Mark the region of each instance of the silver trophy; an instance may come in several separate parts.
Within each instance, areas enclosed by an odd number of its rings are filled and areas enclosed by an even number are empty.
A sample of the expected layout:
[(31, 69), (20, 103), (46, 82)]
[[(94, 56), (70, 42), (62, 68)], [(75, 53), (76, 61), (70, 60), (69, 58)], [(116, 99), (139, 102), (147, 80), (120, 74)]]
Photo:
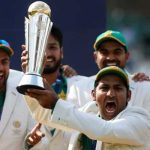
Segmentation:
[(41, 76), (43, 68), (45, 51), (47, 44), (47, 42), (52, 26), (53, 23), (51, 22), (50, 17), (51, 11), (49, 6), (45, 3), (41, 1), (36, 1), (29, 6), (28, 10), (28, 14), (29, 18), (26, 18), (25, 16), (25, 40), (26, 48), (28, 51), (28, 64), (26, 68), (26, 72), (17, 87), (18, 92), (24, 95), (28, 88), (44, 89), (44, 87), (43, 80)]

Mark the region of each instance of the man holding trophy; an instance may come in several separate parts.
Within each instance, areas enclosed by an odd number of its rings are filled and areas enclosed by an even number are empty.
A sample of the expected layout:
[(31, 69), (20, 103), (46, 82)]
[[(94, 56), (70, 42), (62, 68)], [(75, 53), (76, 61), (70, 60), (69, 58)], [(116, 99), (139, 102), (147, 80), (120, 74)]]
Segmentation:
[[(48, 21), (48, 23), (50, 27), (47, 27), (47, 22), (45, 26), (46, 28), (45, 30), (50, 32), (43, 32), (44, 34), (37, 35), (43, 31), (39, 31), (41, 29), (36, 29), (37, 33), (36, 35), (36, 39), (35, 41), (35, 37), (30, 37), (32, 29), (36, 26), (37, 22), (33, 22), (30, 20), (35, 20), (30, 18), (34, 17), (33, 18), (41, 15), (41, 11), (47, 14), (43, 14), (45, 18), (45, 15), (49, 16), (47, 12), (51, 12), (45, 10), (49, 10), (47, 5), (45, 3), (41, 2), (36, 2), (32, 4), (31, 4), (28, 11), (29, 11), (29, 15), (30, 15), (28, 23), (25, 25), (25, 29), (27, 33), (25, 34), (26, 38), (26, 47), (27, 48), (23, 47), (24, 50), (22, 54), (22, 63), (26, 58), (28, 54), (28, 64), (26, 68), (26, 73), (22, 79), (22, 80), (17, 88), (20, 93), (24, 94), (28, 88), (36, 88), (41, 89), (44, 87), (43, 84), (42, 77), (46, 79), (48, 82), (50, 87), (51, 85), (53, 89), (54, 89), (58, 96), (64, 100), (67, 99), (71, 84), (74, 82), (84, 78), (86, 77), (76, 76), (69, 78), (64, 77), (63, 73), (61, 69), (61, 64), (63, 57), (63, 36), (61, 32), (58, 28), (54, 26)], [(47, 149), (45, 148), (58, 150), (60, 149), (63, 150), (67, 149), (70, 136), (70, 133), (66, 133), (60, 130), (55, 130), (57, 129), (47, 127), (42, 125), (41, 129), (37, 129), (42, 131), (46, 135), (41, 143), (34, 148), (37, 149), (35, 148)], [(42, 107), (35, 101), (26, 100), (26, 101), (31, 112), (33, 112), (32, 107), (29, 106), (34, 106), (34, 107), (37, 111), (41, 111), (41, 109), (43, 113), (47, 113), (47, 109), (46, 109)], [(28, 141), (29, 145), (28, 144), (27, 148), (31, 147), (30, 145), (34, 146), (31, 139), (31, 142)], [(41, 46), (40, 43), (43, 44), (43, 40), (43, 39), (47, 40), (45, 41), (44, 42), (46, 45)], [(44, 35), (49, 37), (45, 38), (38, 37), (41, 36), (45, 36)], [(42, 62), (44, 62), (44, 57), (46, 58), (45, 63)], [(46, 6), (43, 11), (43, 6)], [(44, 70), (42, 69), (43, 65), (44, 64)], [(42, 30), (44, 30), (44, 24), (43, 26)], [(35, 114), (32, 113), (33, 118)], [(42, 25), (38, 25), (39, 28)], [(51, 28), (48, 30), (46, 30), (47, 28)], [(38, 43), (35, 42), (39, 41), (39, 43)], [(45, 23), (41, 23), (39, 24), (43, 24)], [(41, 39), (42, 41), (38, 40)]]

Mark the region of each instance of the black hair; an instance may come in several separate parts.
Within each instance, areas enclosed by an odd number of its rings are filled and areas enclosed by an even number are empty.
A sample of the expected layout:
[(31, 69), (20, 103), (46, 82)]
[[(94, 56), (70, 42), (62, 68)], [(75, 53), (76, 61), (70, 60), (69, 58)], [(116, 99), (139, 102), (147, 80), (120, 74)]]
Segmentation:
[(62, 47), (63, 43), (63, 35), (60, 29), (54, 25), (53, 24), (51, 31), (50, 35), (51, 34), (56, 40), (58, 40), (60, 47)]

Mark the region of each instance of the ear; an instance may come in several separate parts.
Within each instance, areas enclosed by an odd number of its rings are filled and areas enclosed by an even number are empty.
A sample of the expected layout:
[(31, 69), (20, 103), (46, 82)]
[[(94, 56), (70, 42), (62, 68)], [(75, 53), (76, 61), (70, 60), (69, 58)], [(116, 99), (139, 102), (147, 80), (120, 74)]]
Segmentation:
[(62, 46), (60, 50), (61, 52), (61, 57), (63, 60), (64, 56), (63, 52), (63, 48)]
[(126, 57), (126, 61), (128, 61), (130, 56), (130, 53), (128, 52), (126, 52), (126, 56), (124, 57)]
[(93, 56), (96, 64), (97, 60), (97, 51), (94, 51)]
[(131, 98), (131, 90), (128, 90), (127, 97), (127, 101), (129, 102)]
[(94, 88), (91, 92), (92, 99), (95, 101), (96, 101), (96, 93)]

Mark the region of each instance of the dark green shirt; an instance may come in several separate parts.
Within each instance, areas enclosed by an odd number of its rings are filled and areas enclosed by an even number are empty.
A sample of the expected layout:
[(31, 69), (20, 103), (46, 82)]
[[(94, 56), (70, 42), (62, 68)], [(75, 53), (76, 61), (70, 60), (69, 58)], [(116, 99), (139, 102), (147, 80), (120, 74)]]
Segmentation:
[[(52, 85), (52, 87), (55, 91), (57, 93), (58, 97), (64, 100), (66, 99), (67, 93), (67, 81), (62, 72), (60, 72), (60, 74), (56, 80)], [(51, 135), (53, 136), (55, 132), (55, 128), (51, 130), (50, 131)]]
[(80, 143), (82, 146), (82, 150), (95, 150), (96, 146), (96, 140), (93, 140), (87, 137), (86, 135), (82, 134), (80, 139)]
[(5, 92), (0, 92), (0, 120), (1, 118), (2, 112), (5, 99)]

